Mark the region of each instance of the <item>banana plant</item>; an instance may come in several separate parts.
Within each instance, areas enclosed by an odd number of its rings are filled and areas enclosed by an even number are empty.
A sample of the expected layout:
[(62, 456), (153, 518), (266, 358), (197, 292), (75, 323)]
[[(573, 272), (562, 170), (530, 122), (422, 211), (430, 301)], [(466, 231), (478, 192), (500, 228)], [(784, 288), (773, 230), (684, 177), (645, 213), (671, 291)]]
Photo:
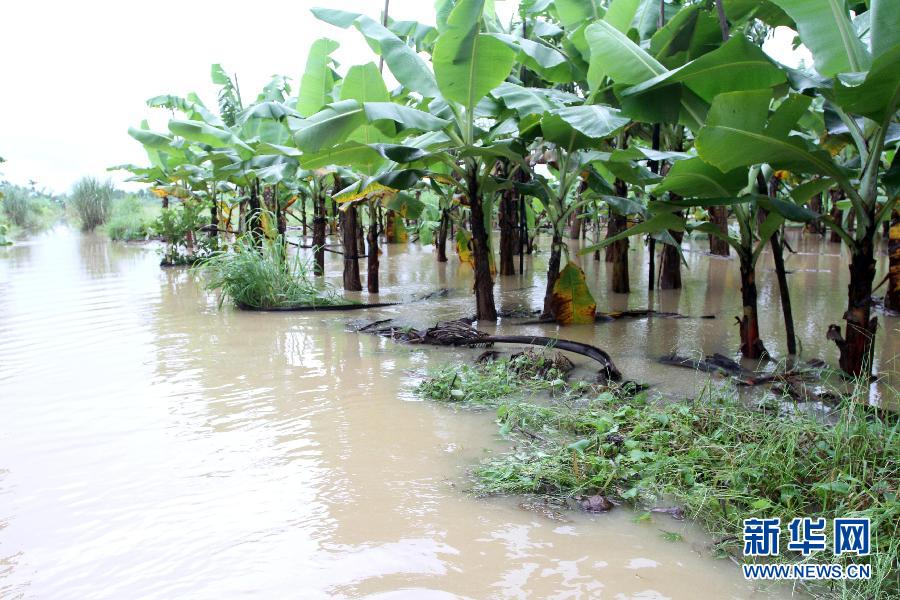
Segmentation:
[[(828, 178), (847, 195), (856, 224), (856, 231), (852, 233), (828, 215), (821, 218), (849, 246), (851, 257), (846, 326), (843, 335), (837, 325), (831, 325), (828, 335), (838, 345), (840, 366), (847, 374), (867, 376), (871, 373), (873, 345), (877, 330), (877, 319), (871, 316), (872, 291), (876, 267), (874, 240), (879, 223), (892, 213), (898, 197), (888, 197), (884, 203), (878, 203), (879, 189), (888, 170), (887, 151), (895, 152), (897, 141), (891, 133), (896, 128), (900, 85), (900, 15), (889, 0), (872, 0), (869, 10), (852, 17), (843, 2), (827, 0), (828, 10), (822, 10), (823, 3), (815, 0), (773, 0), (792, 20), (801, 40), (810, 49), (815, 62), (815, 72), (802, 77), (789, 73), (792, 87), (807, 94), (815, 92), (835, 111), (850, 133), (859, 159), (855, 165), (842, 164), (828, 153), (810, 146), (801, 136), (790, 133), (793, 122), (785, 124), (786, 115), (768, 115), (769, 97), (755, 91), (730, 95), (721, 101), (717, 118), (698, 136), (696, 143), (700, 156), (721, 170), (767, 162), (775, 168)], [(861, 18), (870, 24), (866, 40), (854, 25)]]

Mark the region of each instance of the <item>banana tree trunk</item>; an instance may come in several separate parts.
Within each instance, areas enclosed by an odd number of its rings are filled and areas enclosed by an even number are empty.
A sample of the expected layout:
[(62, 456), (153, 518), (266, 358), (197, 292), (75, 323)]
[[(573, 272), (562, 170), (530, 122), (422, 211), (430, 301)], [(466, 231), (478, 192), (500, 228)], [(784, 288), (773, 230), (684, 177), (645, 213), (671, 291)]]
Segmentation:
[[(785, 324), (786, 344), (789, 355), (797, 355), (796, 340), (789, 287), (787, 282), (783, 251), (784, 247), (783, 231), (778, 231), (770, 239), (770, 245), (772, 252), (779, 289), (782, 311)], [(767, 185), (762, 175), (758, 175), (758, 187), (760, 194), (765, 193), (771, 198), (776, 198), (778, 189), (779, 183), (778, 177), (771, 177)], [(763, 221), (767, 215), (765, 209), (760, 208), (759, 216)]]
[[(807, 222), (804, 229), (808, 233), (820, 235), (824, 233), (824, 224), (819, 220)], [(822, 198), (822, 194), (816, 194), (809, 199), (809, 208), (816, 213), (821, 213), (823, 201)]]
[(839, 326), (834, 324), (829, 327), (828, 337), (834, 341), (840, 350), (839, 365), (845, 373), (855, 376), (867, 376), (871, 374), (874, 343), (877, 330), (877, 318), (871, 317), (872, 292), (876, 268), (874, 253), (874, 237), (875, 227), (870, 225), (867, 232), (858, 240), (851, 256), (850, 281), (848, 288), (848, 306), (844, 316), (846, 323), (845, 334), (841, 336)]
[[(709, 210), (710, 220), (723, 234), (727, 234), (728, 230), (728, 220), (727, 207), (721, 206), (713, 207)], [(728, 243), (716, 236), (709, 236), (710, 253), (719, 256), (730, 256), (730, 247)]]
[(437, 257), (437, 262), (447, 262), (447, 257), (446, 250), (450, 218), (449, 217), (449, 211), (442, 208), (436, 243)]
[(367, 234), (367, 289), (369, 293), (375, 294), (379, 293), (379, 269), (378, 228), (379, 224), (375, 207), (369, 204), (369, 224)]
[(885, 308), (895, 311), (900, 312), (900, 207), (896, 207), (893, 211), (890, 225), (888, 243), (889, 263), (888, 286), (884, 301)]
[(346, 291), (362, 291), (358, 261), (357, 235), (358, 229), (356, 206), (351, 206), (345, 211), (341, 213), (341, 228), (343, 252), (343, 286)]
[[(613, 271), (613, 292), (626, 294), (630, 293), (630, 287), (628, 267), (628, 260), (629, 240), (625, 238), (611, 244)], [(609, 227), (611, 233), (614, 228), (616, 233), (622, 232), (627, 229), (627, 216), (615, 214), (611, 217)], [(621, 197), (627, 197), (627, 185), (622, 179), (616, 179), (615, 188), (617, 195)]]
[(518, 196), (514, 189), (505, 190), (501, 198), (499, 208), (500, 248), (500, 276), (515, 275), (516, 271), (514, 259), (518, 242), (517, 228), (518, 224), (517, 212)]
[(741, 287), (743, 311), (742, 318), (738, 319), (739, 323), (741, 344), (741, 353), (744, 358), (757, 359), (766, 354), (766, 350), (761, 340), (758, 317), (758, 296), (755, 278), (755, 270), (749, 256), (742, 256), (740, 263)]
[(485, 218), (483, 200), (478, 184), (478, 175), (476, 167), (472, 167), (468, 177), (468, 192), (471, 216), (471, 225), (473, 236), (473, 254), (475, 266), (475, 275), (474, 290), (476, 298), (476, 318), (480, 321), (496, 321), (497, 315), (493, 293), (493, 280), (490, 269), (490, 251), (489, 236), (485, 224)]
[(561, 265), (561, 261), (562, 247), (563, 243), (561, 234), (555, 231), (553, 235), (550, 258), (548, 263), (547, 282), (545, 292), (543, 308), (541, 316), (542, 319), (550, 319), (555, 317), (552, 308), (552, 295), (553, 289), (559, 277)]
[(398, 237), (397, 224), (400, 217), (395, 211), (388, 209), (385, 214), (385, 231), (386, 241), (391, 244), (399, 242)]
[[(831, 201), (831, 207), (830, 216), (836, 223), (841, 224), (843, 221), (843, 211), (837, 206), (837, 202), (844, 198), (844, 194), (842, 190), (831, 190), (829, 194)], [(840, 243), (841, 239), (833, 229), (830, 237), (830, 241), (836, 243)]]
[[(661, 248), (659, 266), (659, 289), (682, 289), (681, 259), (677, 248), (669, 244), (663, 244)], [(677, 231), (670, 231), (672, 236), (678, 244), (681, 244), (683, 237), (683, 232)], [(676, 215), (681, 216), (680, 211)]]
[(313, 234), (313, 238), (315, 274), (318, 276), (324, 276), (324, 259), (326, 239), (326, 227), (327, 223), (325, 202), (325, 198), (320, 195), (314, 199)]

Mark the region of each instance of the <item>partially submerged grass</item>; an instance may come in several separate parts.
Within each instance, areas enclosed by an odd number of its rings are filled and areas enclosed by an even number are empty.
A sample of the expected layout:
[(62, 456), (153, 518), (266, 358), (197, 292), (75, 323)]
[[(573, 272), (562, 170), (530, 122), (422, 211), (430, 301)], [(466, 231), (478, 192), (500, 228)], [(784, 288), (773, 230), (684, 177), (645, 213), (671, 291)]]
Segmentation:
[(85, 177), (74, 184), (68, 204), (71, 208), (83, 231), (92, 231), (97, 227), (105, 223), (109, 215), (112, 203), (112, 197), (116, 190), (111, 181), (102, 182), (92, 177)]
[(208, 274), (207, 289), (222, 291), (222, 301), (228, 298), (240, 306), (262, 309), (328, 306), (350, 303), (338, 297), (332, 289), (314, 283), (311, 265), (298, 255), (290, 256), (286, 247), (280, 238), (272, 240), (264, 239), (257, 246), (249, 235), (238, 239), (230, 250), (218, 251), (200, 263), (200, 268)]
[(559, 363), (558, 358), (530, 351), (508, 358), (484, 361), (474, 364), (448, 365), (434, 373), (419, 385), (418, 392), (421, 396), (438, 401), (463, 403), (472, 406), (493, 406), (512, 395), (521, 396), (538, 392), (569, 389), (565, 380), (567, 368)]
[[(742, 519), (753, 517), (781, 517), (784, 528), (781, 561), (802, 560), (802, 555), (786, 551), (786, 525), (793, 517), (868, 517), (872, 525), (872, 556), (851, 561), (872, 563), (873, 579), (861, 582), (837, 581), (830, 588), (820, 585), (813, 591), (824, 596), (851, 598), (895, 597), (900, 591), (900, 553), (898, 488), (900, 484), (900, 432), (897, 419), (885, 422), (854, 402), (843, 403), (833, 424), (803, 414), (774, 415), (756, 411), (738, 402), (732, 390), (717, 390), (700, 400), (662, 404), (626, 387), (581, 396), (563, 391), (554, 400), (525, 399), (526, 393), (547, 388), (510, 372), (510, 361), (487, 365), (446, 367), (419, 387), (421, 395), (442, 400), (450, 393), (459, 402), (496, 405), (500, 430), (515, 442), (513, 452), (489, 460), (475, 468), (475, 491), (482, 494), (538, 494), (560, 499), (600, 494), (643, 508), (675, 503), (719, 540), (716, 551), (741, 555)], [(819, 552), (808, 560), (834, 562), (842, 558)], [(457, 371), (459, 375), (447, 389), (447, 377)]]

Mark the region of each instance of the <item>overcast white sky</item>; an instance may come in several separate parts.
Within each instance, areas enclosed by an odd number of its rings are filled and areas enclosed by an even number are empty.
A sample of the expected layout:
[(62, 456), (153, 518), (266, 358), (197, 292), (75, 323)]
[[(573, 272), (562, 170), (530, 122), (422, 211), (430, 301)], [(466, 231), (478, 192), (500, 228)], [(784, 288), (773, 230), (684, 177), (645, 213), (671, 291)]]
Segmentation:
[[(215, 88), (209, 80), (210, 65), (217, 62), (238, 75), (243, 98), (252, 99), (273, 74), (283, 74), (299, 81), (310, 42), (319, 37), (329, 37), (342, 43), (335, 56), (344, 68), (376, 59), (356, 30), (341, 30), (314, 19), (308, 10), (318, 5), (365, 13), (377, 18), (383, 7), (383, 0), (255, 0), (249, 3), (230, 0), (155, 0), (149, 3), (112, 0), (53, 1), (49, 0), (8, 1), (4, 3), (4, 30), (0, 38), (0, 82), (0, 155), (8, 161), (0, 165), (0, 178), (26, 185), (30, 179), (55, 192), (65, 192), (81, 176), (90, 175), (122, 181), (126, 174), (106, 172), (108, 166), (124, 163), (146, 164), (146, 157), (140, 145), (127, 135), (127, 128), (156, 113), (164, 128), (166, 112), (147, 108), (144, 101), (153, 96), (166, 93), (181, 95), (196, 91), (207, 104), (215, 106)], [(391, 15), (434, 24), (433, 0), (391, 0)], [(766, 45), (769, 52), (783, 58), (788, 55), (793, 32), (788, 31)], [(498, 0), (498, 12), (511, 14), (518, 0)]]

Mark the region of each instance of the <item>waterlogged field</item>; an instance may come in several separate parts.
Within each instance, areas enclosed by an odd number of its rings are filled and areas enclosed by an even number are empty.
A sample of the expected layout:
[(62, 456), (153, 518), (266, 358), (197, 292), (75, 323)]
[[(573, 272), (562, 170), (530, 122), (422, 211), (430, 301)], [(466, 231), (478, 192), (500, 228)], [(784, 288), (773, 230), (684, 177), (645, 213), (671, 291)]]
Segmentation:
[[(462, 410), (422, 400), (413, 392), (427, 372), (456, 361), (472, 361), (477, 351), (414, 348), (348, 330), (347, 321), (392, 318), (418, 326), (466, 315), (471, 309), (466, 273), (453, 263), (430, 270), (413, 268), (433, 258), (428, 251), (387, 248), (384, 298), (402, 300), (457, 281), (447, 298), (349, 316), (333, 313), (260, 314), (218, 309), (215, 296), (203, 292), (197, 274), (181, 269), (160, 269), (154, 252), (59, 228), (46, 236), (4, 250), (0, 266), (0, 490), (0, 596), (5, 598), (222, 597), (244, 593), (253, 597), (498, 598), (698, 598), (753, 598), (788, 597), (787, 586), (747, 582), (731, 560), (713, 558), (711, 541), (694, 523), (655, 513), (648, 522), (623, 506), (599, 515), (527, 503), (520, 497), (481, 499), (471, 494), (470, 467), (509, 450), (489, 412)], [(608, 349), (628, 378), (647, 381), (676, 395), (691, 393), (707, 376), (654, 362), (655, 354), (670, 351), (675, 339), (711, 350), (732, 347), (736, 338), (728, 322), (732, 299), (686, 292), (678, 309), (688, 314), (712, 311), (706, 302), (719, 302), (720, 321), (629, 321), (596, 326), (593, 342)], [(530, 273), (502, 280), (498, 303), (511, 309), (532, 302), (539, 293)], [(717, 263), (693, 253), (691, 277), (718, 285)], [(830, 268), (828, 256), (800, 257), (795, 268), (814, 262), (819, 273)], [(822, 297), (821, 313), (834, 314), (826, 294), (797, 294), (803, 303)], [(340, 262), (328, 263), (328, 277), (340, 276)], [(837, 290), (844, 272), (835, 270), (833, 286)]]

